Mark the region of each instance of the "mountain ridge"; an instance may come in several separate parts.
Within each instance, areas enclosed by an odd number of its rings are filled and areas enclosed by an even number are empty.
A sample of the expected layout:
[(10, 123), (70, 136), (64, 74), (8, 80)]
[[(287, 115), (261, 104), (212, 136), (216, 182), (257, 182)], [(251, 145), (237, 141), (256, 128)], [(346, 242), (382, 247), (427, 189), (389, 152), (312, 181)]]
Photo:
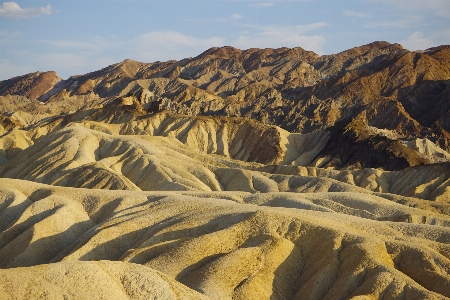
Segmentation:
[[(211, 48), (195, 57), (176, 61), (144, 63), (128, 59), (88, 74), (73, 76), (66, 80), (55, 81), (53, 88), (39, 89), (41, 97), (29, 97), (30, 101), (45, 100), (40, 107), (38, 101), (30, 107), (30, 114), (40, 110), (51, 114), (54, 107), (60, 113), (68, 113), (99, 104), (111, 111), (110, 102), (119, 97), (135, 103), (143, 114), (164, 110), (181, 115), (239, 117), (252, 119), (265, 124), (278, 126), (290, 132), (306, 134), (326, 130), (332, 134), (329, 144), (319, 156), (323, 162), (322, 167), (349, 168), (379, 167), (389, 170), (399, 170), (405, 167), (436, 162), (410, 151), (408, 141), (427, 139), (446, 152), (450, 152), (450, 124), (447, 117), (450, 113), (450, 47), (445, 45), (421, 51), (411, 52), (399, 45), (386, 42), (375, 42), (334, 54), (321, 56), (301, 48), (256, 49), (241, 50), (228, 46)], [(7, 87), (8, 81), (0, 82), (4, 94), (9, 92), (3, 109), (14, 107), (14, 99), (10, 91), (16, 91), (22, 95), (39, 95), (33, 84), (27, 86), (26, 75), (21, 90)], [(28, 108), (20, 104), (21, 110)], [(343, 152), (338, 149), (351, 149)]]
[(324, 57), (300, 48), (238, 50), (232, 47), (211, 48), (194, 57), (178, 61), (143, 63), (128, 59), (88, 74), (61, 79), (53, 72), (38, 72), (0, 82), (0, 299), (85, 298), (118, 299), (422, 299), (450, 299), (450, 46), (412, 52), (395, 43), (376, 42)]

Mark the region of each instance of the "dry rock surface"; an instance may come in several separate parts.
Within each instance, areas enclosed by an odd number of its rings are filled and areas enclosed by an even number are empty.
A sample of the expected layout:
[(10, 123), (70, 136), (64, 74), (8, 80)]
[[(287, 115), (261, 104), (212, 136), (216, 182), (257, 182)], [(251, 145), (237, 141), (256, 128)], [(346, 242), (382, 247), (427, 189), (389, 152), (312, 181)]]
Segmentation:
[(193, 58), (167, 62), (145, 63), (128, 60), (88, 74), (62, 79), (54, 72), (37, 72), (0, 82), (0, 299), (450, 299), (450, 46), (442, 46), (414, 53), (397, 44), (377, 42), (332, 55), (321, 56), (300, 48), (258, 49), (212, 48)]

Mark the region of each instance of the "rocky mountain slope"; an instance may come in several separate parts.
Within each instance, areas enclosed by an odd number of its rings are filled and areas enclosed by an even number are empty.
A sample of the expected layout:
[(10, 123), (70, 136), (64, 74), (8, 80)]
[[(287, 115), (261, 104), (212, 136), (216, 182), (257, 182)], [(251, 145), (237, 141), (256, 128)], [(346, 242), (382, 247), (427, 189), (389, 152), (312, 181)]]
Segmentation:
[(89, 74), (60, 79), (55, 72), (35, 73), (0, 82), (0, 299), (88, 299), (349, 299), (450, 299), (450, 46), (442, 46), (413, 53), (396, 44), (377, 42), (324, 57), (298, 48), (240, 50), (231, 47), (211, 48), (198, 56), (178, 61), (144, 63), (128, 60)]
[[(67, 80), (53, 80), (51, 89), (28, 83), (36, 80), (36, 73), (2, 82), (2, 94), (19, 95), (36, 95), (29, 100), (36, 98), (48, 104), (42, 107), (35, 107), (33, 111), (48, 112), (52, 103), (57, 103), (56, 107), (64, 106), (66, 112), (107, 99), (128, 96), (133, 96), (147, 113), (163, 110), (189, 115), (225, 116), (250, 118), (266, 124), (276, 125), (290, 132), (309, 133), (326, 129), (332, 137), (321, 153), (322, 167), (349, 168), (379, 167), (390, 170), (399, 170), (409, 166), (439, 162), (447, 159), (445, 153), (438, 158), (411, 152), (408, 145), (417, 144), (436, 146), (446, 152), (450, 152), (449, 115), (450, 46), (442, 46), (424, 51), (410, 52), (399, 45), (382, 42), (376, 42), (332, 55), (320, 56), (300, 48), (262, 49), (239, 50), (231, 47), (213, 48), (194, 58), (176, 61), (149, 63), (141, 63), (130, 60), (84, 75), (71, 77)], [(3, 108), (3, 112), (21, 101), (9, 100), (8, 105)]]

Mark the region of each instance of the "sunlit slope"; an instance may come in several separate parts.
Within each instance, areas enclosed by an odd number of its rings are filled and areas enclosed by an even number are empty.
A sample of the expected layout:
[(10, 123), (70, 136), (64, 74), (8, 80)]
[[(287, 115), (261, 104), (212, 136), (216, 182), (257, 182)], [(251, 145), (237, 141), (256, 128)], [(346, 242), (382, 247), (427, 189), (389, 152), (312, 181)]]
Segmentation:
[(160, 299), (209, 299), (159, 272), (149, 268), (134, 264), (107, 261), (91, 262), (70, 261), (62, 263), (44, 265), (28, 268), (0, 269), (0, 299), (103, 299), (107, 300), (112, 299)]
[[(89, 122), (87, 123), (73, 123), (42, 138), (36, 143), (22, 151), (0, 168), (0, 176), (27, 180), (54, 185), (121, 190), (174, 190), (272, 192), (332, 192), (387, 193), (432, 200), (442, 203), (448, 203), (450, 192), (450, 170), (448, 163), (415, 167), (393, 172), (389, 172), (378, 169), (368, 169), (349, 171), (328, 170), (316, 168), (282, 165), (266, 165), (235, 160), (223, 155), (210, 154), (199, 150), (199, 143), (205, 145), (204, 134), (185, 133), (191, 142), (184, 145), (171, 134), (160, 136), (145, 135), (145, 131), (132, 135), (118, 135), (126, 129), (119, 130), (118, 125), (110, 125), (102, 123)], [(253, 153), (245, 145), (245, 134), (238, 141), (241, 153)], [(293, 149), (280, 154), (293, 153)]]
[[(179, 292), (195, 298), (194, 294), (170, 281), (175, 280), (213, 299), (305, 299), (347, 299), (358, 296), (373, 298), (442, 299), (450, 296), (450, 241), (449, 216), (391, 203), (381, 198), (359, 194), (254, 194), (238, 192), (147, 192), (92, 190), (48, 186), (20, 180), (1, 179), (0, 214), (1, 235), (0, 264), (3, 268), (24, 267), (30, 268), (1, 270), (0, 286), (4, 290), (10, 290), (12, 286), (23, 287), (33, 274), (39, 273), (44, 280), (34, 281), (34, 290), (44, 289), (48, 283), (54, 291), (69, 285), (80, 288), (86, 280), (91, 280), (99, 291), (121, 288), (115, 278), (122, 278), (123, 292), (134, 291), (136, 282), (125, 283), (138, 276), (144, 289), (154, 288), (160, 292)], [(108, 262), (80, 264), (73, 261), (96, 261), (101, 260), (131, 262), (144, 267)], [(428, 224), (407, 223), (416, 220), (429, 220)], [(82, 267), (85, 279), (77, 279)], [(23, 281), (18, 282), (14, 276), (22, 276)], [(45, 266), (33, 266), (46, 263), (58, 263)], [(371, 219), (371, 215), (378, 214), (378, 220)], [(62, 279), (55, 277), (66, 272)]]

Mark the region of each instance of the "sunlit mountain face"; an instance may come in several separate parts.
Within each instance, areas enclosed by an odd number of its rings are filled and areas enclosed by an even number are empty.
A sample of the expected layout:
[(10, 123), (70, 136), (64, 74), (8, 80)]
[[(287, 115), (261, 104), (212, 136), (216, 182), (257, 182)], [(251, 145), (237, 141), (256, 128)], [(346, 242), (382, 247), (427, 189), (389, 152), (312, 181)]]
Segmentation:
[(54, 71), (31, 73), (0, 82), (0, 293), (7, 299), (59, 298), (78, 299), (363, 299), (447, 299), (450, 295), (450, 87), (450, 46), (443, 46), (412, 52), (395, 43), (376, 42), (331, 55), (321, 55), (299, 48), (257, 49), (240, 50), (232, 47), (212, 48), (193, 58), (163, 62), (145, 63), (129, 59), (94, 72), (62, 79)]

